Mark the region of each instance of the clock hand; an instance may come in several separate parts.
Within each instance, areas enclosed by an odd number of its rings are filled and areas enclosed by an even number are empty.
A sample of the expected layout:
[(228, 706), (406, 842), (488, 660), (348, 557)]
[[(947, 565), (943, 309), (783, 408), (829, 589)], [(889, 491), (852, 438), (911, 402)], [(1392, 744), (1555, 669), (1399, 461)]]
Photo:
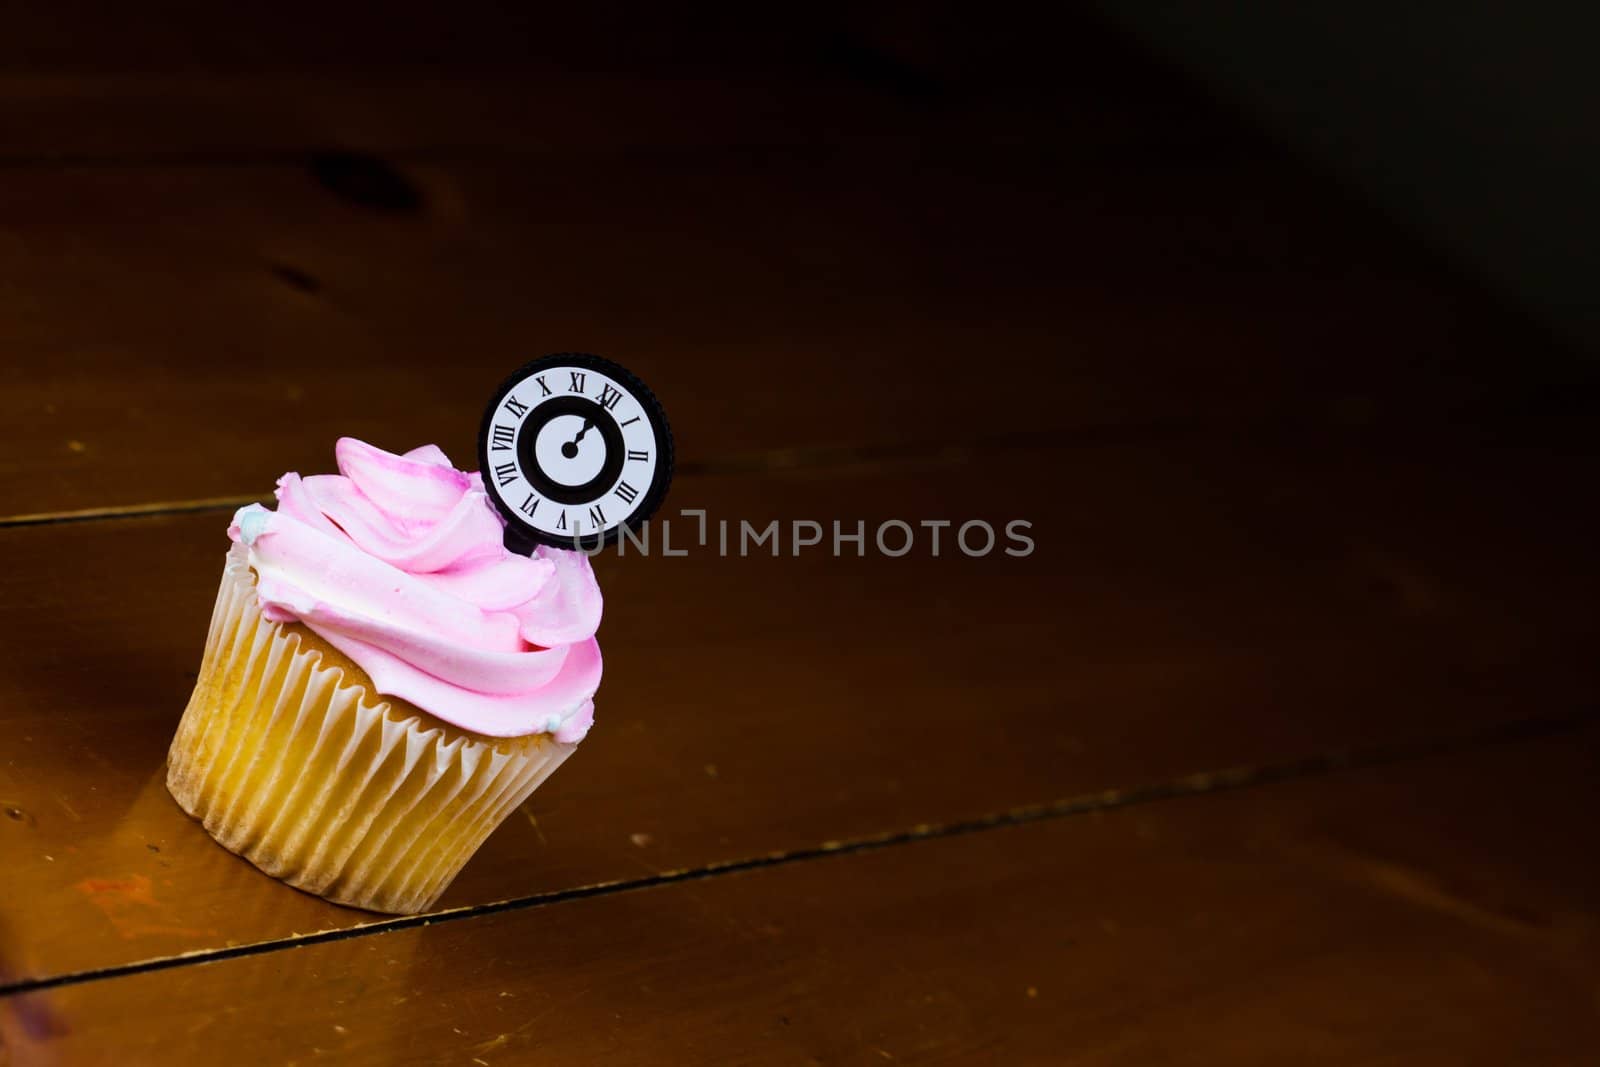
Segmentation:
[(561, 448), (562, 455), (568, 459), (576, 458), (578, 450), (578, 443), (593, 426), (595, 421), (591, 418), (586, 418), (582, 427), (572, 441), (563, 444)]

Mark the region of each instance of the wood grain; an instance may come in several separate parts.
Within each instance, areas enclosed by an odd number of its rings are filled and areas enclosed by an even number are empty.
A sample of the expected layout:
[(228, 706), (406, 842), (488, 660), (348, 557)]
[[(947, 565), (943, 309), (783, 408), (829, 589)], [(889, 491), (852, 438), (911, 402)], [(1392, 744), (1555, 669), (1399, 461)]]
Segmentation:
[[(519, 362), (554, 349), (596, 349), (629, 364), (665, 398), (687, 464), (814, 446), (930, 445), (1099, 431), (1280, 422), (1348, 430), (1405, 419), (1427, 429), (1464, 421), (1551, 370), (1536, 359), (1505, 365), (1508, 326), (1471, 291), (1440, 281), (1421, 263), (1392, 262), (1387, 242), (1291, 214), (1299, 199), (1274, 173), (1225, 168), (1098, 173), (1052, 164), (964, 162), (947, 155), (889, 152), (655, 161), (473, 166), (337, 160), (321, 169), (140, 167), (0, 172), (6, 196), (0, 231), (0, 335), (10, 416), (0, 427), (0, 516), (218, 497), (261, 491), (285, 469), (316, 469), (336, 436), (352, 433), (398, 449), (434, 439), (467, 464), (484, 397)], [(1004, 410), (981, 415), (970, 408), (974, 389), (993, 390)]]
[(1600, 869), (1590, 844), (1600, 767), (1600, 738), (1593, 729), (1575, 736), (868, 852), (42, 992), (6, 1003), (5, 1038), (26, 1063), (212, 1061), (244, 1048), (261, 1061), (383, 1063), (551, 1061), (785, 1063), (973, 1062), (1102, 1064), (1189, 1063), (1572, 1064), (1599, 1056), (1593, 991), (1600, 980)]
[(1020, 141), (1061, 143), (1079, 157), (1180, 148), (1216, 154), (1257, 143), (1083, 11), (1060, 10), (1028, 29), (1008, 20), (984, 26), (930, 7), (869, 11), (850, 5), (806, 5), (768, 24), (739, 14), (685, 19), (644, 8), (632, 11), (574, 6), (530, 12), (491, 2), (457, 6), (444, 33), (436, 12), (290, 3), (268, 14), (184, 4), (164, 17), (131, 18), (114, 4), (64, 4), (10, 12), (0, 48), (0, 162), (172, 158), (228, 160), (328, 146), (387, 152), (558, 153), (935, 138), (979, 148)]
[[(608, 670), (596, 732), (577, 757), (486, 845), (441, 902), (455, 907), (801, 848), (1229, 766), (1293, 759), (1334, 749), (1427, 739), (1526, 717), (1580, 713), (1590, 707), (1595, 675), (1582, 649), (1597, 578), (1587, 556), (1593, 522), (1550, 492), (1575, 476), (1550, 458), (1511, 464), (1500, 450), (1458, 467), (1312, 449), (1268, 459), (1251, 446), (1190, 446), (978, 453), (934, 463), (683, 479), (672, 502), (718, 519), (856, 521), (984, 518), (1000, 528), (1024, 506), (1038, 547), (1033, 556), (966, 558), (947, 539), (937, 559), (925, 540), (906, 558), (801, 556), (601, 558)], [(0, 591), (0, 729), (3, 733), (0, 893), (8, 923), (1, 955), (15, 980), (358, 924), (369, 919), (284, 888), (218, 848), (164, 794), (161, 762), (193, 675), (225, 544), (219, 513), (0, 530), (7, 568)], [(1547, 523), (1528, 529), (1506, 505), (1525, 493), (1546, 502)], [(696, 523), (679, 516), (673, 540), (682, 549)], [(1043, 455), (1053, 492), (1037, 493)]]
[[(557, 347), (598, 347), (638, 368), (669, 399), (688, 461), (808, 446), (935, 442), (1265, 411), (1322, 420), (1346, 401), (1258, 380), (1302, 328), (1287, 307), (1268, 332), (1245, 336), (1217, 315), (1216, 274), (1301, 275), (1291, 287), (1333, 319), (1332, 308), (1405, 309), (1391, 339), (1404, 348), (1448, 346), (1468, 302), (1426, 280), (1414, 295), (1418, 262), (1398, 266), (1392, 234), (1342, 218), (1285, 228), (1280, 207), (1305, 195), (1306, 178), (1181, 91), (1085, 15), (1063, 14), (1047, 48), (1037, 35), (906, 10), (881, 18), (829, 7), (798, 13), (779, 32), (751, 23), (561, 14), (536, 22), (491, 4), (442, 37), (430, 20), (315, 11), (315, 35), (286, 13), (263, 19), (193, 9), (170, 21), (64, 8), (24, 12), (0, 46), (0, 142), (0, 270), (0, 380), (11, 402), (0, 430), (0, 517), (232, 496), (266, 485), (284, 466), (311, 466), (336, 434), (443, 441), (464, 456), (484, 393), (519, 360)], [(967, 426), (956, 383), (998, 351), (1011, 362), (1006, 426)], [(1377, 272), (1322, 303), (1323, 260)], [(1174, 367), (1162, 386), (1122, 365), (1155, 353)], [(1252, 379), (1244, 391), (1216, 384), (1217, 373)], [(1228, 301), (1258, 303), (1261, 290), (1241, 285)], [(1066, 80), (1027, 57), (1067, 64)]]

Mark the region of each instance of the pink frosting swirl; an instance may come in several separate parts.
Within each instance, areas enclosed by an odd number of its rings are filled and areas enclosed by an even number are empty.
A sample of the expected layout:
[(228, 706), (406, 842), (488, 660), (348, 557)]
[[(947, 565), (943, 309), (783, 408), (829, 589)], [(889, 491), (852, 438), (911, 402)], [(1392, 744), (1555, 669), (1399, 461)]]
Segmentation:
[(228, 535), (247, 548), (263, 615), (274, 621), (299, 620), (365, 670), (379, 693), (401, 698), (461, 728), (492, 736), (519, 736), (546, 731), (562, 742), (577, 742), (587, 733), (593, 717), (592, 699), (602, 672), (596, 633), (603, 600), (585, 555), (541, 546), (530, 559), (503, 548), (503, 522), (484, 492), (480, 474), (455, 470), (441, 450), (429, 444), (399, 456), (347, 437), (335, 445), (340, 475), (303, 477), (289, 472), (278, 481), (276, 512), (254, 504), (237, 512)]

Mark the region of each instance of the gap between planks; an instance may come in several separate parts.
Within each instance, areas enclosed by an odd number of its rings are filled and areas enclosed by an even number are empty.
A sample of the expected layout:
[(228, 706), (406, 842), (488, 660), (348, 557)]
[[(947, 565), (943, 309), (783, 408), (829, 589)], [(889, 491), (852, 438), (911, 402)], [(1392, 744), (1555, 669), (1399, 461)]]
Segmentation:
[[(681, 462), (676, 465), (676, 477), (710, 477), (812, 469), (846, 469), (859, 473), (914, 468), (921, 466), (944, 467), (969, 463), (979, 456), (1012, 451), (1069, 449), (1144, 444), (1201, 436), (1207, 428), (1203, 423), (1175, 420), (1157, 423), (1092, 426), (1064, 432), (1026, 432), (961, 441), (920, 441), (874, 445), (818, 445), (763, 450), (711, 460)], [(0, 528), (34, 526), (162, 516), (233, 509), (267, 499), (267, 493), (111, 506), (97, 508), (0, 515)]]
[[(51, 170), (149, 170), (174, 169), (217, 170), (276, 170), (305, 168), (323, 156), (363, 157), (401, 166), (517, 166), (570, 158), (573, 153), (557, 147), (521, 147), (491, 144), (406, 145), (332, 141), (285, 150), (176, 149), (150, 152), (84, 151), (0, 153), (0, 171)], [(926, 155), (931, 150), (913, 135), (898, 139), (865, 134), (820, 141), (751, 138), (710, 144), (647, 144), (580, 147), (579, 152), (589, 162), (632, 163), (702, 163), (709, 159), (767, 158), (784, 155), (811, 158), (850, 150), (889, 147)], [(1148, 147), (1105, 144), (1081, 153), (1042, 143), (986, 145), (985, 160), (1024, 164), (1069, 162), (1080, 167), (1100, 167), (1110, 171), (1151, 171), (1179, 164), (1191, 170), (1276, 162), (1270, 150), (1235, 147), (1226, 153), (1160, 145)]]
[(802, 848), (629, 879), (616, 880), (414, 916), (397, 917), (346, 928), (144, 960), (0, 985), (0, 997), (17, 996), (63, 987), (336, 942), (501, 913), (547, 907), (580, 900), (634, 892), (743, 873), (1022, 826), (1033, 823), (1310, 778), (1340, 772), (1408, 762), (1475, 749), (1562, 735), (1600, 724), (1600, 708), (1587, 708), (1570, 714), (1517, 719), (1457, 735), (1386, 745), (1343, 749), (1287, 761), (1198, 772), (1157, 783), (1123, 789), (1110, 789), (942, 824), (926, 824)]
[[(767, 449), (713, 459), (678, 462), (674, 475), (693, 478), (834, 469), (859, 474), (961, 466), (991, 455), (1020, 451), (1065, 451), (1145, 446), (1187, 442), (1264, 440), (1277, 445), (1320, 443), (1356, 448), (1426, 439), (1429, 426), (1376, 425), (1345, 428), (1317, 419), (1314, 413), (1288, 411), (1277, 415), (1225, 420), (1179, 417), (1132, 423), (1109, 423), (1046, 431), (1026, 431), (961, 440), (942, 439), (872, 444), (823, 444)], [(268, 498), (261, 493), (68, 510), (0, 515), (0, 530), (8, 528), (162, 516), (233, 509)]]

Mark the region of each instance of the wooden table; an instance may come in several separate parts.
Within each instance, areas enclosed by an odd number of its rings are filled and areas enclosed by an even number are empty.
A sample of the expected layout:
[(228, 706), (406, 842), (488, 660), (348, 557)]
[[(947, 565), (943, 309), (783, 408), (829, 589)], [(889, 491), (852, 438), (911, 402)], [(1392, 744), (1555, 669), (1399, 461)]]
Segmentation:
[[(198, 8), (180, 20), (28, 12), (0, 54), (0, 817), (0, 1063), (893, 1063), (1579, 1063), (1600, 1055), (1600, 876), (1593, 820), (1600, 789), (1593, 639), (1593, 375), (1477, 287), (1087, 19), (974, 30), (949, 15), (864, 16), (823, 7), (779, 26), (688, 30), (662, 17), (524, 19), (467, 5), (453, 34), (424, 19), (288, 10), (255, 24)], [(466, 464), (483, 399), (519, 360), (564, 347), (611, 354), (656, 386), (676, 424), (681, 470), (668, 505), (732, 522), (1031, 521), (1032, 555), (933, 552), (751, 556), (601, 557), (607, 667), (596, 728), (574, 760), (493, 835), (431, 914), (400, 920), (344, 909), (284, 887), (215, 845), (166, 795), (162, 761), (197, 665), (232, 508), (268, 496), (280, 471), (326, 472), (339, 434), (398, 449), (433, 440)]]

